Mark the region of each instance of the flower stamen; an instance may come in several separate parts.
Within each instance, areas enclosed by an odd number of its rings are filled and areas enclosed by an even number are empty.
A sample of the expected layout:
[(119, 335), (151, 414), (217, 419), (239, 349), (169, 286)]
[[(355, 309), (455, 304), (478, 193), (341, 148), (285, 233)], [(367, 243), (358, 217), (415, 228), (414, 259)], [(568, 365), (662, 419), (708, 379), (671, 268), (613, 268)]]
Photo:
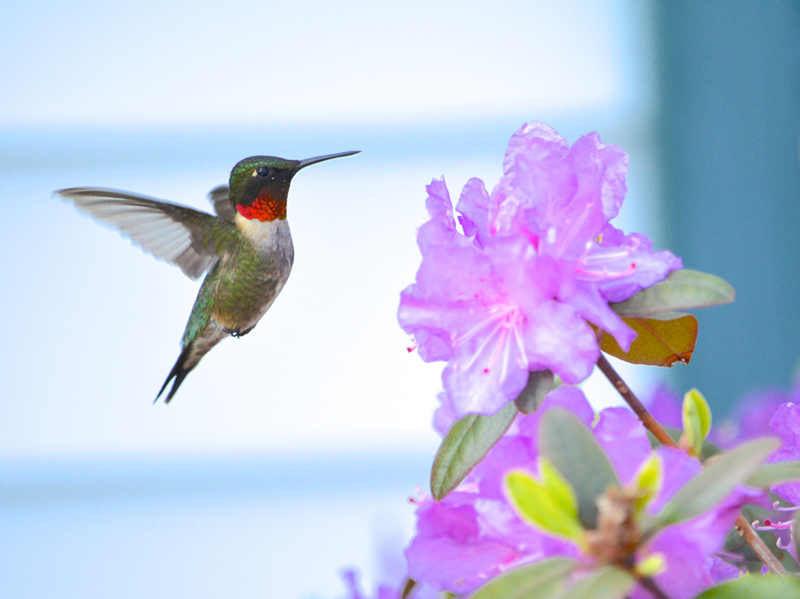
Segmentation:
[(583, 268), (579, 260), (578, 265), (575, 270), (576, 274), (583, 275), (596, 278), (597, 280), (619, 278), (627, 277), (634, 273), (637, 267), (635, 262), (631, 263), (627, 270), (615, 273), (610, 271), (604, 266), (600, 272), (581, 269)]
[[(575, 271), (577, 275), (583, 275), (590, 280), (616, 279), (630, 276), (635, 272), (637, 265), (636, 261), (631, 261), (626, 269), (620, 272), (615, 269), (609, 269), (608, 265), (613, 264), (631, 257), (641, 244), (639, 238), (634, 238), (629, 246), (617, 248), (610, 248), (594, 245), (592, 241), (587, 242), (584, 254), (578, 259)], [(592, 247), (597, 251), (591, 252)]]
[(759, 520), (755, 520), (752, 524), (753, 529), (758, 531), (771, 530), (784, 530), (790, 528), (793, 524), (795, 520), (781, 521), (773, 521), (769, 519), (765, 519), (763, 525)]
[(793, 505), (787, 506), (780, 506), (780, 501), (775, 501), (772, 505), (774, 510), (787, 512), (799, 510), (800, 506)]
[(506, 376), (510, 359), (510, 348), (509, 338), (513, 338), (515, 345), (519, 348), (520, 352), (524, 352), (524, 346), (519, 329), (519, 323), (522, 317), (519, 310), (516, 306), (505, 306), (494, 311), (492, 315), (479, 323), (466, 333), (453, 338), (454, 346), (459, 347), (470, 339), (490, 326), (494, 325), (485, 337), (477, 349), (471, 353), (471, 359), (461, 368), (470, 369), (480, 357), (485, 354), (487, 347), (492, 343), (493, 349), (482, 372), (487, 375), (500, 360), (502, 367), (500, 381)]

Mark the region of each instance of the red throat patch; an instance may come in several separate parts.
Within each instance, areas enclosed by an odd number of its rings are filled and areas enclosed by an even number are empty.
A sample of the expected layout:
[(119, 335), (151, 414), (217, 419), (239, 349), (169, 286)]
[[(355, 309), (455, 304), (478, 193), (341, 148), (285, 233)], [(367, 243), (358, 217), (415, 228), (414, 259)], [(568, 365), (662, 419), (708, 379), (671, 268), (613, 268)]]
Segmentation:
[(285, 220), (287, 205), (286, 200), (281, 201), (274, 198), (265, 191), (262, 192), (251, 205), (236, 205), (236, 209), (241, 215), (249, 220), (255, 219), (262, 222), (273, 221), (277, 219)]

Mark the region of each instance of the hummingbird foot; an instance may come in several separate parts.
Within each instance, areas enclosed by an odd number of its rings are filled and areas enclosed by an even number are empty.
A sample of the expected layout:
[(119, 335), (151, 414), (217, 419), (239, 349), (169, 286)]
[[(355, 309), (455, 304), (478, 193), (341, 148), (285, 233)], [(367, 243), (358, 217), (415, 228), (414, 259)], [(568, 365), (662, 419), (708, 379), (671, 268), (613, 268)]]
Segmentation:
[(223, 329), (226, 333), (235, 338), (239, 338), (247, 334), (255, 327), (251, 327), (243, 331), (236, 329), (225, 328)]

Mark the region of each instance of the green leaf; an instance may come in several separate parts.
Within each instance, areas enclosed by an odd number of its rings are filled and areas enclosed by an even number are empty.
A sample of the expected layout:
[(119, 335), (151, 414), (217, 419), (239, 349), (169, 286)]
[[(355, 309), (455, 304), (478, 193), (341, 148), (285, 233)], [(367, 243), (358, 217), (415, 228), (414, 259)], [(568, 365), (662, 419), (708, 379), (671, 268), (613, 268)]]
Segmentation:
[[(716, 455), (723, 453), (723, 450), (719, 447), (706, 439), (703, 444), (702, 452), (700, 457), (702, 462), (704, 462)], [(681, 430), (665, 426), (664, 429), (671, 438), (678, 444), (682, 435)], [(649, 440), (652, 448), (656, 448), (662, 445), (655, 437), (652, 433), (648, 431), (647, 434)]]
[(792, 526), (791, 533), (791, 537), (793, 540), (795, 548), (795, 555), (800, 555), (797, 550), (800, 550), (800, 518), (795, 518)]
[(640, 467), (634, 477), (634, 483), (637, 493), (634, 503), (637, 513), (650, 503), (653, 498), (658, 495), (662, 487), (663, 481), (663, 463), (657, 454), (652, 454)]
[(471, 599), (553, 599), (560, 598), (568, 578), (577, 564), (574, 560), (566, 558), (551, 558), (510, 570), (494, 579), (471, 595)]
[(784, 577), (769, 574), (764, 576), (756, 575), (745, 575), (736, 580), (727, 582), (709, 589), (699, 595), (694, 599), (789, 599), (800, 596), (800, 578), (792, 576)]
[(524, 470), (515, 470), (506, 474), (504, 481), (505, 491), (515, 509), (523, 519), (537, 528), (550, 534), (579, 542), (583, 535), (584, 530), (578, 518), (578, 510), (577, 499), (574, 492), (567, 482), (553, 466), (545, 458), (539, 458), (540, 481)]
[(612, 335), (604, 334), (601, 340), (600, 350), (629, 363), (669, 367), (679, 361), (688, 365), (694, 351), (698, 329), (697, 319), (689, 314), (671, 312), (645, 318), (641, 317), (628, 317), (622, 318), (637, 334), (628, 352), (623, 352)]
[(637, 293), (626, 301), (608, 304), (616, 313), (624, 317), (645, 317), (667, 312), (687, 310), (730, 303), (735, 300), (735, 291), (727, 282), (716, 276), (688, 269), (674, 270), (662, 281)]
[(631, 574), (619, 568), (613, 567), (606, 567), (581, 579), (567, 590), (559, 599), (623, 599), (637, 582)]
[(667, 570), (666, 559), (663, 553), (652, 553), (647, 556), (637, 561), (634, 568), (635, 573), (639, 577), (650, 578), (659, 575)]
[(541, 371), (530, 372), (526, 386), (516, 399), (515, 403), (519, 411), (524, 414), (529, 414), (535, 412), (541, 404), (546, 396), (554, 388), (554, 376), (551, 370), (546, 369)]
[(688, 447), (691, 455), (698, 456), (702, 453), (702, 449), (703, 443), (711, 427), (712, 416), (710, 408), (707, 402), (701, 393), (696, 389), (692, 389), (685, 394), (682, 409), (682, 416), (684, 431), (684, 444), (680, 447)]
[(440, 501), (459, 485), (468, 474), (485, 456), (492, 447), (499, 441), (510, 426), (518, 412), (514, 403), (510, 402), (497, 413), (492, 416), (470, 415), (459, 420), (454, 423), (443, 440), (435, 457), (431, 473), (431, 492), (436, 501)]
[(621, 487), (620, 482), (609, 460), (592, 434), (576, 416), (563, 408), (553, 408), (545, 413), (540, 421), (539, 438), (539, 453), (548, 460), (568, 482), (577, 496), (579, 508), (579, 517), (584, 528), (591, 529), (596, 528), (598, 511), (596, 500), (610, 486)]
[(753, 487), (768, 489), (773, 485), (791, 481), (800, 480), (800, 460), (796, 460), (762, 465), (758, 470), (745, 481), (746, 484)]
[(741, 445), (732, 451), (719, 456), (704, 467), (702, 471), (677, 492), (658, 514), (648, 521), (645, 527), (650, 530), (693, 518), (712, 508), (725, 498), (737, 485), (742, 483), (758, 469), (766, 458), (780, 446), (779, 440), (774, 438), (761, 438)]

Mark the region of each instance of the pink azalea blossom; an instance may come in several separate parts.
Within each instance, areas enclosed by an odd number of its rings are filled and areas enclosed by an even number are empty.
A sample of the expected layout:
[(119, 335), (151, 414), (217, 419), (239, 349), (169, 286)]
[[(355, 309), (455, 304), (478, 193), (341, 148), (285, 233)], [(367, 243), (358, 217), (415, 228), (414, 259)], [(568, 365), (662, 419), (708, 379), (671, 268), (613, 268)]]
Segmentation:
[(682, 430), (682, 398), (678, 393), (668, 386), (664, 384), (660, 384), (653, 389), (643, 400), (648, 410), (651, 414), (662, 426), (675, 429)]
[(683, 267), (680, 260), (667, 251), (654, 252), (646, 235), (625, 235), (608, 223), (617, 215), (626, 193), (627, 155), (615, 145), (603, 145), (596, 133), (581, 137), (572, 147), (550, 127), (539, 122), (523, 126), (511, 139), (504, 161), (504, 174), (490, 195), (480, 179), (471, 179), (465, 186), (457, 205), (459, 229), (445, 181), (435, 180), (427, 187), (429, 220), (418, 230), (418, 242), (423, 258), (415, 283), (402, 292), (398, 318), (403, 329), (414, 337), (422, 359), (448, 361), (442, 380), (456, 417), (472, 413), (491, 415), (518, 395), (526, 383), (529, 371), (550, 369), (567, 383), (577, 384), (590, 374), (600, 354), (595, 334), (587, 321), (612, 335), (626, 350), (636, 335), (607, 304), (621, 301), (665, 278), (669, 271)]
[[(776, 387), (746, 394), (734, 407), (733, 416), (713, 425), (708, 439), (722, 448), (731, 448), (740, 443), (763, 436), (776, 435), (782, 440), (781, 448), (765, 461), (771, 463), (800, 459), (800, 407), (795, 402), (800, 401), (800, 384), (796, 383), (790, 392)], [(789, 550), (797, 561), (795, 543), (791, 542), (789, 530), (796, 515), (796, 506), (800, 505), (800, 481), (792, 481), (773, 485), (770, 489), (774, 495), (770, 497), (767, 493), (750, 490), (751, 496), (748, 502), (769, 509), (776, 498), (783, 500), (782, 507), (767, 514), (764, 520), (753, 526), (761, 530), (772, 530), (778, 537), (778, 545)], [(647, 402), (651, 414), (663, 425), (680, 429), (682, 425), (681, 418), (681, 398), (667, 387), (659, 387)], [(684, 548), (682, 553), (689, 559), (709, 559)], [(723, 571), (720, 566), (715, 566), (712, 572)]]
[[(800, 460), (800, 405), (795, 402), (800, 401), (800, 382), (796, 381), (794, 389), (789, 392), (773, 389), (753, 396), (757, 401), (755, 421), (762, 427), (765, 420), (764, 413), (772, 411), (772, 416), (768, 423), (770, 431), (781, 439), (780, 449), (767, 459), (767, 463)], [(800, 481), (789, 481), (771, 486), (771, 492), (781, 500), (775, 503), (776, 512), (762, 523), (757, 524), (759, 529), (772, 530), (778, 537), (778, 546), (788, 550), (796, 561), (800, 562), (795, 541), (790, 533), (790, 529), (798, 515), (797, 509), (800, 504)], [(774, 409), (774, 403), (784, 401)]]
[[(567, 556), (591, 564), (593, 558), (583, 554), (577, 545), (537, 530), (520, 519), (503, 492), (503, 479), (508, 471), (516, 469), (536, 470), (539, 423), (543, 414), (553, 407), (567, 408), (589, 427), (612, 463), (623, 485), (630, 484), (640, 466), (652, 453), (643, 425), (629, 409), (609, 408), (602, 411), (595, 424), (595, 415), (580, 389), (563, 385), (549, 394), (537, 412), (527, 416), (519, 415), (507, 433), (455, 491), (438, 503), (426, 495), (417, 501), (417, 534), (406, 551), (410, 576), (434, 589), (466, 595), (511, 568), (554, 556)], [(740, 486), (715, 508), (698, 517), (663, 529), (636, 552), (637, 560), (655, 554), (663, 556), (667, 568), (653, 578), (670, 599), (688, 599), (716, 583), (738, 576), (739, 571), (712, 555), (722, 549), (725, 537), (745, 503), (760, 502), (763, 492)], [(660, 447), (656, 452), (663, 464), (663, 483), (648, 510), (655, 515), (701, 468), (699, 461), (678, 450)], [(637, 587), (630, 596), (640, 599), (651, 597), (645, 589)]]
[[(733, 526), (743, 506), (748, 503), (765, 505), (763, 491), (740, 485), (729, 496), (713, 509), (695, 518), (663, 529), (639, 552), (644, 555), (660, 554), (665, 558), (666, 569), (654, 577), (655, 584), (671, 599), (690, 599), (713, 585), (739, 576), (740, 571), (714, 555), (722, 550), (726, 536)], [(656, 451), (663, 463), (664, 480), (661, 491), (649, 508), (650, 513), (656, 513), (692, 478), (701, 471), (700, 463), (680, 450), (662, 447)], [(638, 586), (631, 595), (631, 599), (652, 599), (652, 594)]]
[(470, 592), (509, 568), (554, 555), (579, 556), (577, 549), (569, 542), (552, 537), (534, 529), (520, 519), (503, 493), (503, 476), (514, 467), (531, 468), (537, 457), (538, 422), (542, 413), (554, 405), (569, 409), (587, 423), (591, 423), (594, 413), (580, 390), (573, 387), (562, 387), (549, 394), (540, 410), (525, 418), (519, 417), (503, 439), (498, 442), (458, 488), (438, 503), (428, 494), (417, 500), (417, 534), (406, 551), (410, 577), (437, 590), (445, 590), (458, 594)]
[[(794, 460), (800, 460), (800, 405), (792, 402), (788, 402), (779, 406), (770, 422), (773, 433), (781, 438), (782, 444), (779, 450), (766, 461), (770, 462), (776, 462)], [(772, 492), (791, 505), (800, 507), (800, 480), (772, 486)]]

